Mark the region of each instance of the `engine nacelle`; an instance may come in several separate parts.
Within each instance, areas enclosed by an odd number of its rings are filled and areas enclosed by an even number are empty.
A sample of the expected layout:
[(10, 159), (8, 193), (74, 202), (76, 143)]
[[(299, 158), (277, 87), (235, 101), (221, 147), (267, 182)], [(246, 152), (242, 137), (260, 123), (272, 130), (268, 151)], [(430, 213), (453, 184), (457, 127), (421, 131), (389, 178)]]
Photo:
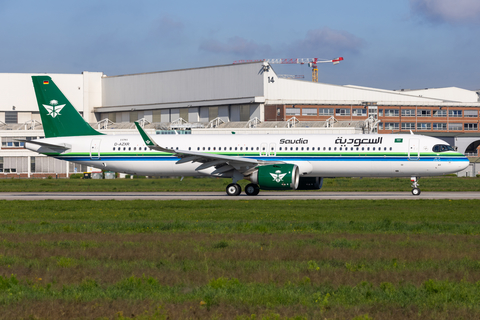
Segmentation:
[(323, 177), (300, 177), (299, 181), (299, 185), (297, 190), (312, 190), (321, 189), (323, 184)]
[(299, 184), (299, 170), (297, 165), (291, 164), (276, 164), (274, 165), (259, 166), (256, 172), (253, 173), (248, 179), (253, 183), (258, 185), (260, 189), (269, 190), (280, 190), (297, 189)]

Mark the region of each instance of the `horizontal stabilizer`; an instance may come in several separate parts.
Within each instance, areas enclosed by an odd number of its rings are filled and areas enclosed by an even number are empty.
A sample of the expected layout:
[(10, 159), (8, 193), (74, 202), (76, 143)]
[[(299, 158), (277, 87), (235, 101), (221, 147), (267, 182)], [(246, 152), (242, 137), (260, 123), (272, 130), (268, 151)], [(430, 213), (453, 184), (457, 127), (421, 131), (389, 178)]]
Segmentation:
[(55, 144), (51, 143), (47, 143), (40, 140), (28, 140), (20, 139), (16, 139), (14, 140), (26, 143), (30, 143), (38, 145), (49, 148), (63, 149), (66, 150), (71, 148), (71, 146), (64, 143)]

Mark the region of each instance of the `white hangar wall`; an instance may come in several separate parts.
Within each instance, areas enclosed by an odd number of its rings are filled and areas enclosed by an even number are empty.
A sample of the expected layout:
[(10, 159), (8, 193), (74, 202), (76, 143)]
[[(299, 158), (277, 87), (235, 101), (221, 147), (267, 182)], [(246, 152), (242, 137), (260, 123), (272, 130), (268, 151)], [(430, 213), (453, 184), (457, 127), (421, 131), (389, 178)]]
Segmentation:
[[(272, 69), (267, 73), (265, 71), (265, 104), (293, 104), (297, 103), (314, 104), (360, 104), (365, 101), (374, 101), (379, 103), (392, 104), (440, 104), (444, 101), (439, 98), (431, 98), (426, 96), (410, 95), (409, 92), (401, 92), (354, 86), (344, 86), (310, 82), (297, 80), (279, 78)], [(269, 80), (269, 77), (273, 77), (274, 81)]]
[(36, 120), (41, 122), (31, 77), (35, 75), (49, 75), (55, 83), (79, 112), (83, 113), (85, 119), (90, 122), (96, 122), (93, 111), (94, 107), (101, 105), (101, 78), (103, 74), (99, 72), (85, 72), (82, 74), (38, 74), (34, 73), (28, 74), (22, 74), (8, 73), (0, 74), (0, 121), (6, 122), (5, 116), (5, 112), (15, 111), (17, 114), (17, 123), (23, 123), (30, 120)]

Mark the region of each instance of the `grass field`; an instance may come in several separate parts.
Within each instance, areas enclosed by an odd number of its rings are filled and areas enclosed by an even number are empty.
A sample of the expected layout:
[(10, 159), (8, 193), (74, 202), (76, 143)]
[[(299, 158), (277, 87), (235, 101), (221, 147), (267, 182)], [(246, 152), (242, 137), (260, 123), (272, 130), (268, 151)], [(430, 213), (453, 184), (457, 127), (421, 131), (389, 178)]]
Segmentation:
[(303, 201), (191, 201), (0, 201), (0, 318), (7, 319), (348, 319), (480, 319), (480, 201), (421, 200)]
[[(182, 180), (169, 178), (161, 179), (126, 179), (104, 180), (62, 179), (0, 179), (0, 192), (90, 192), (160, 192), (164, 191), (179, 192), (201, 191), (218, 192), (225, 192), (225, 187), (230, 183), (232, 179), (210, 178), (187, 178)], [(345, 191), (411, 191), (410, 178), (325, 178), (322, 190), (312, 190), (312, 192)], [(420, 187), (422, 191), (480, 191), (480, 178), (458, 178), (454, 176), (442, 176), (442, 177), (420, 178)], [(248, 181), (243, 180), (238, 183), (244, 188)]]

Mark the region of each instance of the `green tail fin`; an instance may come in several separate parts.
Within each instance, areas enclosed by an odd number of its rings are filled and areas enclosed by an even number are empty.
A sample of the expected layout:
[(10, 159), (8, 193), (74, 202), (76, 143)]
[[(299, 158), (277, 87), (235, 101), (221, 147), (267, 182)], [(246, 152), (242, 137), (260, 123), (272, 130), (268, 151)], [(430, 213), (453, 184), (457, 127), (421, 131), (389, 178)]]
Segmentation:
[(43, 126), (46, 138), (55, 137), (94, 135), (101, 135), (103, 134), (93, 129), (83, 118), (48, 76), (32, 76), (33, 83)]

